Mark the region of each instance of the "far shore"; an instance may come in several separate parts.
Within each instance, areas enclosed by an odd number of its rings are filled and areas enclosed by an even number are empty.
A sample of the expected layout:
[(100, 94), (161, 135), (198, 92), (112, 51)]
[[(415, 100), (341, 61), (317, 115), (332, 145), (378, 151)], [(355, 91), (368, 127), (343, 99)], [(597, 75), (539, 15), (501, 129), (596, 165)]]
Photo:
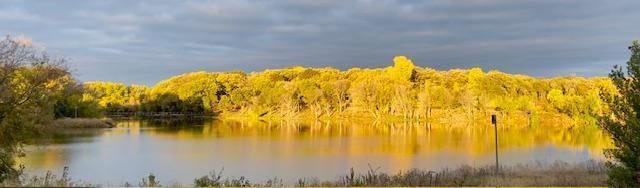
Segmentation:
[(113, 120), (109, 118), (61, 118), (52, 121), (49, 126), (53, 128), (110, 128), (115, 127), (115, 124)]

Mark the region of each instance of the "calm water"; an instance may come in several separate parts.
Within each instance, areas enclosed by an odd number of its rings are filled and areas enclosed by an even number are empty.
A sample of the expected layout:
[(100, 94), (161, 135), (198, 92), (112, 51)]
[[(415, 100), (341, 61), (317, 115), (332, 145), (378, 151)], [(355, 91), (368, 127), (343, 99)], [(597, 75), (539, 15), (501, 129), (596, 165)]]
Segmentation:
[[(362, 172), (368, 169), (369, 164), (385, 172), (396, 172), (410, 168), (437, 169), (465, 164), (476, 166), (494, 163), (494, 129), (489, 125), (460, 126), (446, 125), (361, 123), (334, 122), (330, 123), (309, 123), (249, 122), (206, 120), (171, 122), (167, 121), (126, 120), (118, 122), (117, 128), (103, 129), (66, 130), (38, 146), (27, 146), (27, 157), (22, 159), (29, 173), (40, 174), (49, 169), (59, 174), (64, 166), (70, 167), (71, 178), (95, 183), (119, 185), (126, 181), (136, 184), (144, 176), (152, 172), (157, 175), (162, 183), (192, 183), (194, 178), (207, 174), (212, 170), (224, 169), (224, 176), (244, 176), (253, 181), (263, 182), (274, 177), (282, 178), (287, 182), (293, 182), (301, 177), (316, 177), (323, 180), (334, 180), (339, 175), (346, 174), (351, 167)], [(601, 131), (592, 127), (568, 129), (551, 126), (542, 127), (499, 129), (499, 147), (501, 164), (507, 164), (562, 161), (571, 162), (580, 162), (591, 159), (603, 160), (602, 149), (610, 145), (609, 140)]]

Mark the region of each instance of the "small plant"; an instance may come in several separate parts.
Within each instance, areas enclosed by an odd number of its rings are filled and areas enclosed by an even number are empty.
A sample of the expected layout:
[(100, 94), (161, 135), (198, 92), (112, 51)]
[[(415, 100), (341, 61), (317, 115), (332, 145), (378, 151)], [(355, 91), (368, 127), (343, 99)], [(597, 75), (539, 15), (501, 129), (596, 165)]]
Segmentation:
[(380, 167), (378, 167), (375, 169), (372, 168), (370, 164), (368, 164), (369, 169), (368, 170), (366, 174), (361, 178), (365, 180), (363, 182), (367, 185), (377, 185), (381, 182), (387, 181), (389, 180), (389, 176), (385, 174), (379, 173), (378, 174), (378, 169), (379, 171)]
[(283, 180), (277, 177), (274, 177), (274, 178), (267, 181), (264, 185), (266, 187), (282, 187), (284, 186), (283, 181)]
[(315, 187), (321, 186), (323, 185), (318, 179), (309, 177), (304, 177), (306, 178), (299, 178), (297, 182), (296, 187), (314, 186)]
[(350, 171), (348, 175), (347, 174), (343, 180), (344, 185), (354, 185), (355, 175), (353, 168), (354, 167), (350, 168)]
[(306, 183), (306, 182), (305, 178), (300, 178), (299, 180), (298, 178), (297, 185), (295, 186), (300, 187), (305, 187)]
[(151, 173), (150, 173), (148, 177), (144, 178), (142, 178), (142, 182), (138, 185), (141, 187), (160, 187), (161, 185), (157, 179), (156, 180), (156, 176)]
[(238, 178), (233, 178), (225, 180), (224, 185), (224, 186), (237, 187), (247, 187), (252, 186), (252, 185), (248, 179), (247, 179), (243, 176), (242, 176)]
[(221, 179), (222, 177), (222, 173), (224, 169), (223, 167), (217, 174), (216, 174), (215, 170), (209, 173), (211, 174), (207, 175), (197, 178), (194, 181), (195, 186), (200, 187), (217, 187), (222, 185)]
[[(215, 170), (208, 175), (203, 176), (194, 180), (194, 185), (197, 187), (221, 187), (225, 186), (236, 187), (242, 187), (253, 186), (250, 182), (246, 177), (242, 176), (238, 178), (222, 179), (222, 174), (225, 168), (222, 168), (217, 174)], [(277, 181), (277, 177), (272, 181), (267, 182), (268, 186), (274, 186)], [(279, 180), (280, 184), (282, 183), (282, 180)]]

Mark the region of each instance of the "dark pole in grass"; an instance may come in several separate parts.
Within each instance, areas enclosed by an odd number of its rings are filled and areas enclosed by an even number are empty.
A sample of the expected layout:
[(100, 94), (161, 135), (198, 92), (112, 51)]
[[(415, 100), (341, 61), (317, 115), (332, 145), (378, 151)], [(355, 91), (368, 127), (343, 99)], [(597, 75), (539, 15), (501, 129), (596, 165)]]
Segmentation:
[(499, 168), (498, 151), (498, 141), (497, 124), (497, 118), (495, 114), (494, 113), (491, 117), (492, 124), (494, 125), (495, 141), (495, 151), (496, 169), (496, 174), (500, 173), (499, 172)]
[(531, 127), (532, 125), (532, 114), (531, 110), (528, 110), (527, 112), (528, 122), (528, 126)]

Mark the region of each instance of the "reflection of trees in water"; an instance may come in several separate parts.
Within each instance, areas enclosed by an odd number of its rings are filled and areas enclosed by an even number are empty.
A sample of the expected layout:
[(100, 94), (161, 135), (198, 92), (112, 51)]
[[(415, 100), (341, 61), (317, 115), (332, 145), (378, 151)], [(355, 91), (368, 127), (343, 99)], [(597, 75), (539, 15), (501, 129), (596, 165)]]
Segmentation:
[(35, 138), (34, 143), (36, 145), (59, 144), (85, 142), (92, 142), (95, 137), (105, 134), (120, 133), (126, 133), (139, 132), (141, 128), (149, 128), (156, 129), (153, 131), (161, 131), (171, 133), (181, 130), (191, 130), (195, 132), (201, 132), (203, 125), (211, 118), (201, 117), (182, 117), (180, 118), (160, 118), (138, 119), (116, 119), (117, 128), (113, 129), (94, 129), (90, 128), (84, 129), (73, 129), (69, 128), (61, 129), (56, 129), (48, 131), (47, 134), (39, 135), (42, 137)]
[(82, 129), (65, 128), (61, 129), (49, 130), (46, 134), (39, 135), (39, 137), (34, 139), (32, 145), (43, 145), (56, 144), (77, 143), (86, 143), (91, 142), (98, 136), (106, 130), (104, 129), (92, 129), (94, 128)]
[(167, 118), (129, 118), (115, 119), (117, 123), (121, 124), (125, 124), (133, 122), (138, 122), (142, 123), (146, 126), (155, 127), (178, 127), (198, 125), (202, 125), (207, 121), (211, 120), (211, 118), (202, 116), (177, 116), (179, 117)]
[(67, 162), (72, 160), (73, 156), (71, 150), (65, 148), (65, 144), (92, 143), (107, 129), (93, 129), (95, 128), (81, 129), (64, 128), (62, 129), (47, 130), (47, 134), (41, 134), (36, 138), (32, 139), (32, 142), (25, 149), (26, 155), (23, 157), (17, 158), (17, 162), (24, 165), (28, 169), (35, 167), (43, 171), (36, 171), (37, 175), (43, 173), (48, 170), (58, 171), (67, 164)]
[(69, 162), (73, 160), (73, 156), (70, 150), (63, 149), (58, 146), (60, 145), (49, 145), (45, 146), (30, 146), (25, 148), (26, 156), (17, 159), (19, 164), (23, 164), (27, 169), (34, 169), (34, 167), (37, 167), (37, 174), (41, 174), (48, 170), (57, 172)]
[(208, 120), (210, 120), (210, 118), (202, 117), (181, 117), (177, 118), (157, 118), (147, 119), (143, 120), (146, 121), (150, 126), (171, 127), (181, 127), (198, 125), (202, 125)]
[[(205, 120), (193, 127), (187, 123), (174, 123), (176, 126), (162, 126), (166, 124), (148, 123), (142, 122), (148, 126), (157, 126), (161, 128), (146, 130), (147, 134), (175, 139), (192, 139), (235, 138), (255, 138), (294, 142), (299, 141), (324, 142), (328, 139), (341, 139), (348, 140), (348, 149), (358, 153), (374, 152), (407, 155), (414, 155), (418, 153), (425, 153), (447, 151), (469, 155), (483, 155), (494, 151), (493, 136), (493, 129), (490, 124), (482, 122), (477, 123), (473, 126), (417, 123), (406, 122), (394, 123), (369, 122), (363, 121), (336, 121), (332, 122), (312, 121), (308, 122), (298, 121), (248, 121), (226, 120)], [(499, 143), (501, 150), (518, 149), (532, 149), (537, 147), (550, 146), (576, 150), (587, 148), (592, 155), (600, 156), (602, 149), (610, 146), (610, 140), (596, 126), (577, 126), (569, 128), (551, 125), (538, 125), (531, 128), (527, 126), (515, 127), (505, 127), (499, 130), (500, 138)], [(327, 148), (336, 152), (340, 148)]]

